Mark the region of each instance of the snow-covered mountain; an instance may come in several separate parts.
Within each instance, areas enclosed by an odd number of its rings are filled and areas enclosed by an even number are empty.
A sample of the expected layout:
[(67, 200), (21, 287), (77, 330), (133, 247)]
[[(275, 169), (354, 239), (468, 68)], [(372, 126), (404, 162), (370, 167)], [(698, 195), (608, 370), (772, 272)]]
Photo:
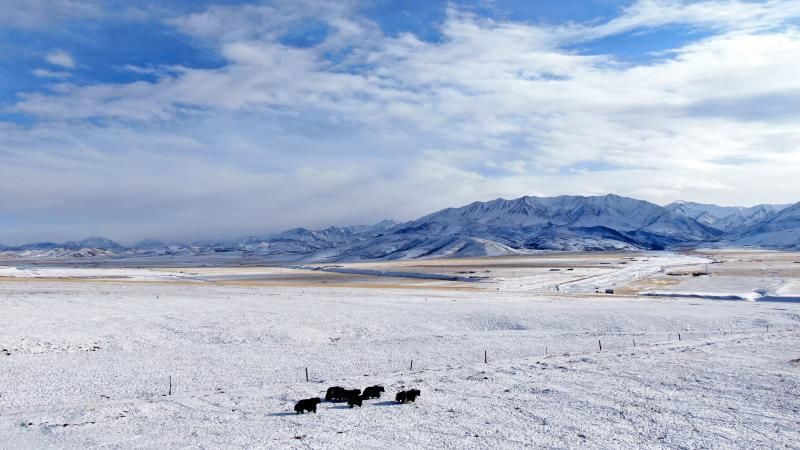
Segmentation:
[(797, 203), (774, 214), (770, 215), (765, 219), (737, 232), (729, 237), (730, 242), (739, 245), (750, 245), (771, 248), (794, 249), (800, 249), (800, 203)]
[(591, 226), (604, 226), (622, 230), (638, 229), (653, 221), (655, 217), (664, 214), (663, 208), (648, 202), (612, 195), (591, 197), (571, 196), (547, 197), (523, 197), (511, 200), (499, 199), (487, 202), (477, 202), (458, 208), (450, 208), (428, 215), (411, 223), (415, 226), (426, 223), (439, 223), (455, 225), (478, 223), (486, 225), (523, 227), (550, 224), (584, 227)]
[(113, 252), (123, 250), (123, 246), (109, 239), (98, 237), (92, 237), (79, 241), (70, 241), (63, 244), (63, 247), (70, 250), (93, 249), (107, 250)]
[(322, 260), (402, 259), (428, 257), (454, 257), (484, 255), (509, 254), (539, 250), (589, 250), (658, 249), (677, 244), (716, 238), (721, 234), (718, 230), (705, 226), (690, 218), (675, 214), (653, 203), (614, 195), (592, 197), (572, 196), (546, 197), (523, 197), (511, 200), (498, 199), (487, 202), (477, 202), (458, 208), (449, 208), (394, 227), (373, 239), (337, 248), (333, 251), (316, 255)]
[(731, 232), (735, 230), (743, 230), (772, 216), (789, 205), (780, 205), (762, 204), (751, 207), (723, 206), (682, 201), (678, 201), (665, 206), (667, 210), (680, 215), (691, 218), (703, 224), (725, 232)]
[(232, 248), (243, 251), (264, 256), (277, 256), (302, 255), (334, 249), (343, 246), (370, 239), (395, 225), (394, 221), (386, 220), (373, 225), (337, 227), (331, 227), (321, 230), (311, 230), (304, 228), (296, 228), (263, 237), (251, 237), (238, 241)]
[(209, 255), (256, 258), (268, 261), (343, 261), (508, 255), (543, 250), (561, 250), (578, 251), (683, 248), (704, 245), (752, 245), (782, 248), (797, 248), (800, 235), (800, 207), (796, 205), (786, 208), (781, 205), (759, 205), (750, 208), (720, 206), (678, 201), (664, 207), (645, 201), (613, 195), (595, 196), (523, 197), (511, 200), (499, 199), (486, 202), (476, 202), (457, 208), (448, 208), (405, 223), (386, 221), (366, 226), (332, 227), (320, 230), (297, 228), (263, 236), (251, 236), (236, 240), (200, 241), (189, 244), (170, 243), (149, 239), (126, 247), (105, 238), (94, 238), (61, 244), (45, 242), (13, 247), (0, 247), (0, 252), (8, 256), (36, 258), (47, 257), (187, 257)]
[(763, 204), (751, 207), (729, 216), (721, 219), (719, 223), (719, 228), (729, 232), (736, 232), (745, 230), (771, 218), (776, 215), (790, 205), (775, 205)]
[(61, 258), (65, 257), (78, 258), (103, 257), (112, 257), (120, 254), (126, 250), (123, 246), (111, 240), (99, 237), (92, 237), (79, 241), (69, 241), (64, 243), (42, 242), (25, 244), (17, 247), (0, 246), (0, 252), (23, 257), (48, 257)]
[(0, 246), (0, 255), (42, 259), (50, 258), (109, 257), (184, 257), (227, 254), (234, 256), (254, 256), (283, 261), (299, 261), (312, 254), (370, 239), (395, 225), (394, 221), (386, 220), (373, 225), (338, 227), (331, 227), (321, 230), (313, 230), (298, 228), (264, 236), (252, 236), (234, 240), (198, 241), (189, 244), (177, 243), (166, 243), (157, 239), (148, 239), (126, 246), (104, 238), (94, 237), (80, 241), (71, 241), (63, 243), (44, 242), (13, 246)]
[(22, 251), (45, 251), (61, 249), (66, 250), (96, 249), (101, 250), (116, 251), (124, 249), (123, 246), (109, 239), (98, 237), (91, 237), (80, 241), (70, 241), (63, 243), (44, 242), (30, 243), (15, 247), (6, 247), (0, 246), (0, 249), (4, 249), (7, 251), (13, 250)]

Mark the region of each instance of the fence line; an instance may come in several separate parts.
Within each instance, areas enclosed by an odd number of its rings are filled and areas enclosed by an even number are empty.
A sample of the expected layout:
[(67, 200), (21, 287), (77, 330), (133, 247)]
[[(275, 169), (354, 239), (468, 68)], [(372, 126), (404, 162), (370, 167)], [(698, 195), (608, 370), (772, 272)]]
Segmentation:
[[(239, 384), (236, 388), (263, 387), (265, 382), (269, 384), (282, 384), (299, 386), (309, 384), (318, 385), (324, 382), (334, 384), (341, 379), (364, 377), (365, 381), (394, 374), (399, 375), (417, 373), (428, 370), (443, 370), (448, 368), (491, 363), (495, 364), (539, 357), (544, 358), (598, 354), (611, 354), (620, 350), (646, 349), (655, 346), (672, 344), (685, 345), (692, 341), (734, 336), (754, 336), (766, 334), (766, 327), (744, 329), (686, 330), (670, 332), (666, 331), (650, 332), (605, 332), (588, 331), (584, 333), (550, 336), (540, 340), (533, 346), (526, 347), (517, 345), (508, 347), (499, 342), (495, 346), (488, 342), (480, 347), (469, 346), (432, 349), (424, 354), (416, 353), (407, 355), (393, 354), (379, 361), (369, 357), (367, 361), (355, 360), (347, 364), (334, 367), (297, 361), (297, 365), (278, 365), (264, 371), (246, 374), (255, 381)], [(180, 385), (178, 392), (197, 392), (205, 389), (191, 387), (187, 379), (175, 379), (176, 372), (169, 373), (167, 393), (159, 389), (157, 395), (174, 394), (176, 384)], [(770, 328), (770, 335), (791, 332), (800, 332), (797, 328)]]
[[(467, 365), (473, 363), (496, 363), (537, 357), (550, 358), (559, 356), (601, 353), (609, 353), (624, 349), (639, 349), (672, 343), (683, 344), (700, 339), (718, 338), (728, 336), (752, 336), (768, 333), (765, 328), (737, 329), (733, 331), (728, 329), (663, 332), (614, 332), (606, 333), (588, 332), (576, 335), (570, 334), (568, 341), (561, 344), (551, 337), (540, 341), (535, 348), (528, 347), (528, 351), (518, 351), (524, 347), (505, 348), (488, 344), (480, 348), (465, 347), (442, 349), (437, 349), (424, 355), (416, 353), (405, 358), (395, 355), (383, 361), (354, 361), (352, 365), (328, 370), (323, 366), (310, 364), (307, 369), (305, 365), (282, 368), (283, 376), (272, 377), (272, 383), (303, 383), (305, 370), (312, 370), (311, 383), (360, 376), (378, 376), (382, 374), (417, 372), (428, 370), (442, 369), (457, 365)], [(775, 329), (771, 327), (770, 334), (800, 331), (792, 328)]]

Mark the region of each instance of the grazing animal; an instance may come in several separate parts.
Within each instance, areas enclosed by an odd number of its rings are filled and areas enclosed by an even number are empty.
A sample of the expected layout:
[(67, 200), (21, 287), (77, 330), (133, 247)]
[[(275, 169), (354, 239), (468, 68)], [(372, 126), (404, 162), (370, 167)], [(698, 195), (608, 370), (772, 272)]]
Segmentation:
[(359, 389), (353, 389), (351, 390), (343, 390), (341, 394), (342, 394), (341, 400), (339, 401), (346, 401), (348, 400), (352, 397), (359, 396), (361, 395), (361, 390)]
[(364, 398), (362, 395), (354, 395), (350, 397), (349, 397), (347, 402), (349, 407), (352, 408), (356, 406), (362, 407), (362, 402)]
[(382, 392), (385, 392), (384, 386), (376, 385), (375, 386), (371, 386), (364, 389), (363, 394), (364, 399), (380, 398)]
[(395, 399), (398, 403), (406, 403), (406, 391), (401, 391), (396, 394)]
[(306, 411), (316, 413), (317, 406), (321, 401), (321, 399), (317, 397), (311, 398), (301, 400), (297, 402), (294, 409), (298, 415)]
[(398, 403), (414, 402), (418, 396), (422, 393), (416, 389), (410, 389), (412, 390), (397, 392), (395, 399)]
[(342, 402), (347, 401), (350, 397), (355, 396), (361, 395), (361, 389), (355, 389), (349, 390), (337, 386), (329, 388), (326, 394), (326, 400), (333, 402)]
[(341, 398), (341, 393), (346, 390), (342, 387), (336, 386), (328, 388), (328, 389), (325, 396), (325, 400), (330, 402), (337, 401), (336, 399)]

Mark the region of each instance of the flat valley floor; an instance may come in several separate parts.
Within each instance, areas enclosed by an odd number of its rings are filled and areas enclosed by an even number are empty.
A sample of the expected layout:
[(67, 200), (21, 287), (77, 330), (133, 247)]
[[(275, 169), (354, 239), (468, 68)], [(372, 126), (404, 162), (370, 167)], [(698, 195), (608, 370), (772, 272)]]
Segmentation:
[[(61, 264), (51, 261), (0, 260), (0, 448), (460, 448), (800, 448), (800, 254), (743, 250), (711, 250), (688, 253), (567, 253), (494, 258), (279, 267), (177, 263), (148, 268), (145, 263)], [(316, 414), (295, 415), (293, 405), (299, 399), (324, 395), (328, 386), (362, 388), (376, 384), (385, 386), (385, 395), (352, 410), (342, 403), (321, 403)], [(394, 403), (395, 392), (411, 388), (422, 390), (415, 404)]]

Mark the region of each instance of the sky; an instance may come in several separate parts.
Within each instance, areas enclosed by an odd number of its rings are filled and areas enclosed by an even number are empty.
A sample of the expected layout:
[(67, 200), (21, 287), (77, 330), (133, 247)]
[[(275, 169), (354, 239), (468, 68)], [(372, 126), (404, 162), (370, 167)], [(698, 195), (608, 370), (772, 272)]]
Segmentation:
[(680, 199), (728, 205), (800, 202), (800, 3), (796, 0), (450, 0), (280, 0), (250, 1), (0, 0), (0, 243), (11, 245), (34, 241), (60, 241), (98, 235), (128, 243), (147, 238), (183, 241), (265, 234), (297, 226), (313, 228), (412, 219), (442, 208), (501, 197), (618, 194), (664, 204)]

